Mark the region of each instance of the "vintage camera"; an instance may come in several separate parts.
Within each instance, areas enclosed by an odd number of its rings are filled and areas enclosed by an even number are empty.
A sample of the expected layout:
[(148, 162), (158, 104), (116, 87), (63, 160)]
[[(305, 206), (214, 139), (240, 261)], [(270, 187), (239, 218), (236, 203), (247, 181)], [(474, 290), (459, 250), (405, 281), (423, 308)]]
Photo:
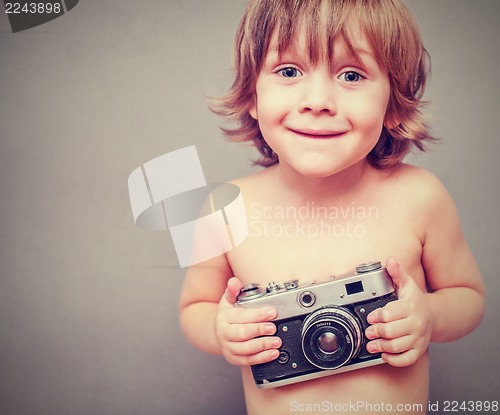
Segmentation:
[(281, 285), (271, 282), (264, 288), (257, 284), (246, 285), (240, 292), (236, 306), (254, 308), (269, 306), (276, 307), (278, 314), (274, 322), (278, 328), (276, 334), (282, 341), (279, 357), (271, 362), (251, 366), (256, 385), (261, 388), (271, 388), (384, 363), (379, 354), (370, 354), (366, 349), (367, 340), (364, 333), (368, 325), (366, 318), (370, 312), (398, 298), (390, 276), (380, 262), (371, 262), (357, 266), (355, 272), (330, 278), (329, 281), (317, 284), (313, 282), (299, 285), (298, 280), (290, 280)]

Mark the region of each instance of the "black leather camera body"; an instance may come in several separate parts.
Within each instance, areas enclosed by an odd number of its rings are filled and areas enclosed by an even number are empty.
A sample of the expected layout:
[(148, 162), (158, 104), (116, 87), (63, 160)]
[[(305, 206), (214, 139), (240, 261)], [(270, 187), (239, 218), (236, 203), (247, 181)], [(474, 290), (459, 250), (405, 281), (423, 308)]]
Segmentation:
[(280, 337), (282, 341), (279, 357), (275, 361), (251, 366), (256, 385), (261, 388), (271, 388), (384, 363), (379, 354), (371, 354), (366, 349), (367, 340), (364, 333), (369, 325), (366, 318), (370, 312), (398, 298), (390, 276), (380, 262), (371, 262), (357, 266), (355, 272), (335, 277), (331, 277), (329, 281), (317, 284), (311, 283), (300, 285), (298, 280), (289, 280), (282, 285), (270, 283), (264, 288), (257, 284), (250, 284), (242, 288), (236, 306), (255, 308), (269, 306), (276, 308), (278, 312), (277, 318), (273, 321), (277, 328), (276, 336)]

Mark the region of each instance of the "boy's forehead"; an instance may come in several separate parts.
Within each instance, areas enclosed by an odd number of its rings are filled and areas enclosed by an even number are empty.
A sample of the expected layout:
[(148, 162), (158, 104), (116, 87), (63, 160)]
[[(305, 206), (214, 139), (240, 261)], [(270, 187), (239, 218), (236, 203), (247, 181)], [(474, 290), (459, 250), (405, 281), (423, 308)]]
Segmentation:
[(267, 54), (269, 55), (280, 56), (284, 53), (307, 54), (311, 55), (311, 49), (315, 49), (312, 54), (317, 54), (320, 60), (326, 60), (330, 61), (333, 57), (333, 52), (341, 50), (355, 55), (366, 54), (375, 56), (373, 48), (369, 39), (360, 23), (357, 19), (352, 19), (344, 25), (345, 29), (335, 34), (330, 34), (326, 27), (322, 27), (318, 30), (313, 30), (303, 19), (295, 28), (292, 36), (285, 39), (280, 39), (280, 27), (275, 28), (270, 39)]

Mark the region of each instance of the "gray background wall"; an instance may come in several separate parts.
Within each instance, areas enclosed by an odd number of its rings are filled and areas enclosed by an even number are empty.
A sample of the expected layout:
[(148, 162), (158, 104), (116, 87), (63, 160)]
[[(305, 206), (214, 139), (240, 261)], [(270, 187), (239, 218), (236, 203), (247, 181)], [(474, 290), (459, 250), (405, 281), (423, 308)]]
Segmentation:
[[(201, 354), (183, 339), (177, 321), (177, 302), (182, 280), (169, 233), (148, 232), (134, 227), (128, 202), (127, 177), (134, 168), (158, 155), (196, 143), (208, 181), (224, 181), (249, 173), (252, 150), (225, 142), (218, 131), (219, 120), (208, 111), (204, 95), (221, 95), (231, 83), (231, 43), (245, 0), (171, 0), (167, 1), (83, 0), (69, 14), (39, 27), (12, 35), (5, 13), (0, 18), (0, 414), (97, 414), (242, 414), (244, 408), (238, 369), (227, 364), (221, 357)], [(465, 233), (483, 271), (488, 291), (487, 315), (481, 327), (470, 336), (452, 344), (432, 345), (431, 400), (500, 400), (500, 367), (498, 325), (500, 286), (497, 270), (500, 238), (499, 203), (499, 131), (500, 3), (496, 0), (410, 0), (410, 4), (420, 20), (424, 38), (433, 59), (433, 77), (427, 94), (435, 119), (435, 131), (444, 139), (428, 154), (413, 158), (413, 162), (429, 169), (442, 179), (455, 199), (463, 221)]]

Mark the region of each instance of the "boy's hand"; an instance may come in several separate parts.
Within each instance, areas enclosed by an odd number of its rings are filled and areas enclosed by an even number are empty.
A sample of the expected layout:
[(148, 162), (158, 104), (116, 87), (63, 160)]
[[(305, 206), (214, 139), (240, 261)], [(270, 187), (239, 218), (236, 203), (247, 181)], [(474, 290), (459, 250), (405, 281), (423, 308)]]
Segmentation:
[(382, 359), (393, 366), (402, 367), (412, 365), (427, 349), (430, 341), (432, 329), (432, 314), (426, 296), (411, 277), (397, 262), (394, 258), (389, 258), (386, 263), (386, 268), (396, 287), (399, 299), (389, 303), (383, 307), (375, 310), (368, 315), (367, 319), (370, 326), (365, 333), (368, 339), (372, 340), (367, 345), (367, 350), (371, 353), (382, 353)]
[(278, 349), (281, 345), (281, 338), (272, 336), (276, 331), (276, 326), (270, 321), (276, 317), (276, 310), (268, 307), (255, 309), (247, 308), (240, 308), (234, 306), (243, 284), (234, 276), (228, 281), (226, 290), (219, 303), (215, 324), (217, 337), (220, 344), (222, 353), (228, 362), (237, 365), (253, 365), (268, 362), (277, 358), (279, 354)]

